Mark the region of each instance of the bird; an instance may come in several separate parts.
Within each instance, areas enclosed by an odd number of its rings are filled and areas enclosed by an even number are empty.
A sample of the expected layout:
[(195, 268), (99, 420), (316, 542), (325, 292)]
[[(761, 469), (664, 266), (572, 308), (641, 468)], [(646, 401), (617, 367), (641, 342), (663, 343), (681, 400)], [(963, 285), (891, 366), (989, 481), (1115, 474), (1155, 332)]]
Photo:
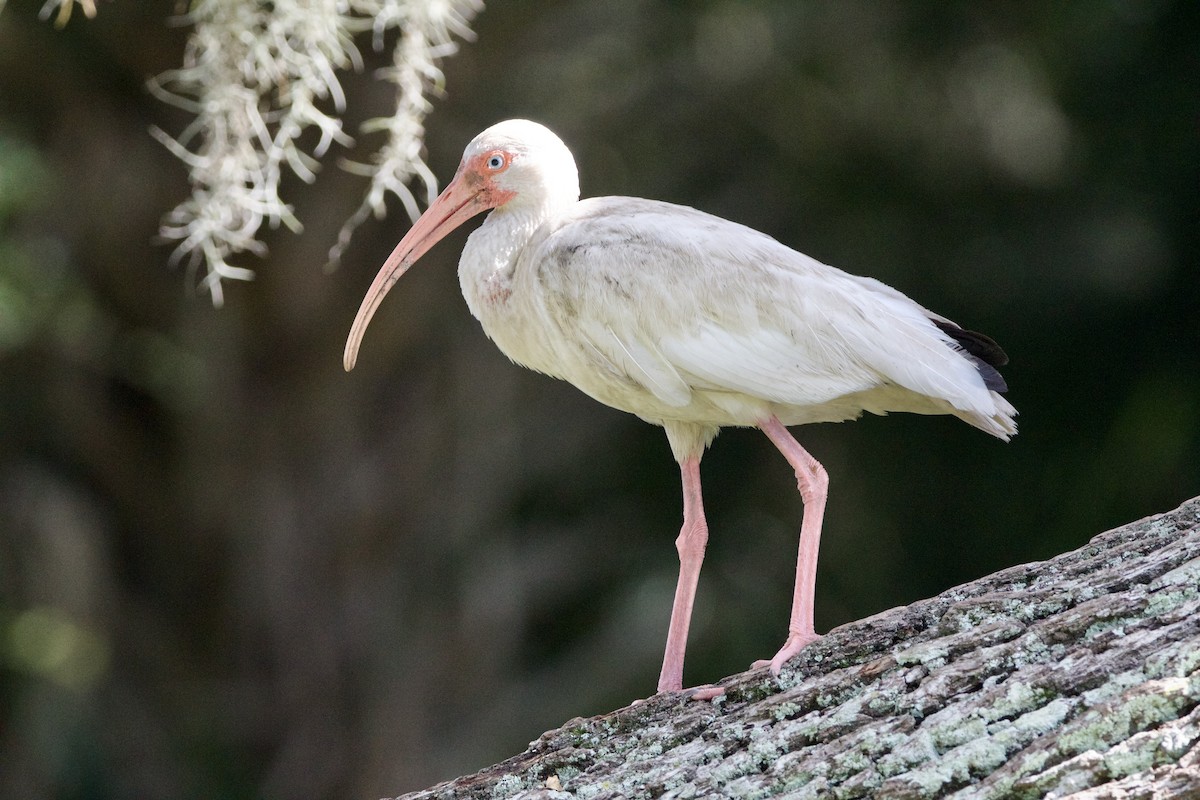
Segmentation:
[(828, 488), (828, 472), (789, 432), (790, 426), (855, 419), (864, 412), (950, 415), (1005, 441), (1016, 434), (1015, 409), (1002, 395), (1008, 388), (998, 369), (1009, 360), (996, 341), (928, 310), (887, 284), (831, 267), (749, 227), (688, 207), (655, 200), (615, 196), (580, 199), (577, 165), (571, 151), (551, 129), (532, 121), (512, 118), (487, 128), (467, 145), (455, 175), (390, 254), (365, 295), (348, 335), (342, 366), (353, 370), (366, 328), (387, 292), (420, 257), (452, 230), (479, 213), (490, 212), (464, 245), (458, 270), (462, 294), (486, 335), (516, 364), (570, 383), (597, 401), (663, 427), (682, 478), (683, 522), (675, 542), (680, 565), (657, 690), (682, 691), (684, 658), (693, 604), (709, 533), (702, 502), (700, 459), (722, 427), (759, 428), (794, 470), (803, 506), (792, 606), (785, 643), (771, 659), (752, 662), (778, 676), (784, 664), (818, 638), (813, 619), (817, 558)]

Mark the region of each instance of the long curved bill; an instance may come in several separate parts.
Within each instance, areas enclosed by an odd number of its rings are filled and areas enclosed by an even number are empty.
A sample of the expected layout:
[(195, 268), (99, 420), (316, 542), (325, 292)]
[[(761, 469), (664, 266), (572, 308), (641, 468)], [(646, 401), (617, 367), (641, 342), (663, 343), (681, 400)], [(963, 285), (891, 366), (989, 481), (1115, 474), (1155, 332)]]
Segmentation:
[(365, 330), (387, 292), (410, 267), (437, 242), (472, 216), (493, 207), (486, 199), (488, 192), (464, 179), (461, 170), (402, 239), (385, 262), (365, 296), (351, 328), (345, 348), (343, 362), (346, 372), (353, 369)]

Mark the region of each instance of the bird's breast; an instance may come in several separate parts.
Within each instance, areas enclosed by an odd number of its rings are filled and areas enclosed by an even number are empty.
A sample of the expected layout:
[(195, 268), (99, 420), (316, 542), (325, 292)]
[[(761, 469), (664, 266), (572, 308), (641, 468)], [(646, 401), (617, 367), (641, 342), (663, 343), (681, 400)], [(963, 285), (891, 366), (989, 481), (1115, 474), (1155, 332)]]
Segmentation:
[(561, 371), (556, 369), (557, 350), (537, 291), (521, 273), (525, 270), (522, 263), (529, 247), (531, 232), (518, 226), (498, 225), (490, 219), (468, 239), (460, 261), (459, 272), (461, 290), (471, 312), (479, 321), (484, 331), (505, 355), (522, 366), (561, 377)]

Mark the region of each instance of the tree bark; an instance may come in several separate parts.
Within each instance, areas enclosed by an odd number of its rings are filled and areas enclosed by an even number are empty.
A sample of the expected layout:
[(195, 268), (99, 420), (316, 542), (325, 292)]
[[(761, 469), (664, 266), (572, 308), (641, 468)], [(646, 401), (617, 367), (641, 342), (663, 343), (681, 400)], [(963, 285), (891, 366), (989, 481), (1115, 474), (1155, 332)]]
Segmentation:
[(1085, 547), (1047, 561), (1014, 567), (919, 602), (837, 628), (791, 661), (777, 679), (761, 668), (729, 677), (724, 697), (709, 703), (690, 700), (681, 694), (660, 695), (599, 717), (573, 720), (533, 741), (525, 752), (489, 768), (410, 795), (406, 798), (686, 798), (708, 796), (820, 798), (1071, 798), (1087, 800), (1200, 796), (1200, 497), (1170, 511), (1098, 535)]

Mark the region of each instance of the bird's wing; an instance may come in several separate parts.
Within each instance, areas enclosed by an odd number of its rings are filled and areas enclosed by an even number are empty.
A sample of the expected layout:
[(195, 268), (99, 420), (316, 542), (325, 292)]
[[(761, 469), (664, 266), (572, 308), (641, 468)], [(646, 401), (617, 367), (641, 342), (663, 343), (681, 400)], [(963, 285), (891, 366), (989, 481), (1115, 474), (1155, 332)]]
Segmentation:
[(615, 378), (640, 386), (651, 393), (662, 403), (673, 408), (683, 407), (691, 401), (692, 389), (678, 371), (647, 337), (626, 332), (622, 336), (606, 320), (594, 318), (580, 319), (576, 339), (589, 349), (594, 359)]
[(686, 207), (632, 198), (596, 198), (583, 202), (537, 243), (534, 255), (547, 304), (572, 310), (560, 323), (567, 338), (581, 338), (663, 401), (681, 405), (692, 388), (745, 393), (787, 405), (815, 405), (888, 383), (947, 402), (966, 411), (986, 411), (988, 393), (971, 362), (918, 304), (880, 282), (854, 276), (800, 254), (757, 231)]

